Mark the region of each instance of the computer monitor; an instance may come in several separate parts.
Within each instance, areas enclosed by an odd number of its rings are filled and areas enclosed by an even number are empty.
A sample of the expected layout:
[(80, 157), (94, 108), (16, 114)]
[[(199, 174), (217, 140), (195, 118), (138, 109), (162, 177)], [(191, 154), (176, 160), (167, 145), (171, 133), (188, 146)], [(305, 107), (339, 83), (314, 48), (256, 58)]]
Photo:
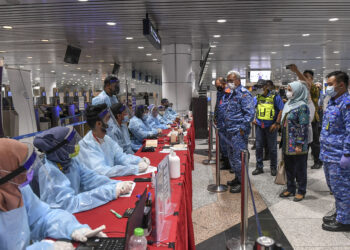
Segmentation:
[(12, 95), (11, 91), (8, 91), (7, 95), (8, 97), (12, 97)]
[(42, 92), (42, 96), (45, 97), (46, 96), (46, 92)]

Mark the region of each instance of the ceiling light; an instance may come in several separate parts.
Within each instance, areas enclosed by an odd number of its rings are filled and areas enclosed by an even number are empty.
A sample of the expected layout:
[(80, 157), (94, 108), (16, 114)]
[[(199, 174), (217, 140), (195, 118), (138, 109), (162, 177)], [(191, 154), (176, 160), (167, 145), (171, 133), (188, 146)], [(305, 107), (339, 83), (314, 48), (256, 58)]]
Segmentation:
[(226, 20), (224, 19), (218, 19), (217, 22), (220, 23), (226, 23)]
[(14, 27), (10, 26), (3, 26), (4, 29), (12, 29)]
[(210, 45), (211, 48), (216, 48), (216, 45)]
[(209, 55), (213, 55), (215, 53), (211, 52), (210, 51)]
[(38, 69), (35, 70), (40, 71), (39, 67)]
[(82, 68), (77, 68), (77, 70), (80, 70)]
[(99, 60), (99, 62), (103, 63), (105, 61), (103, 60)]
[(307, 33), (306, 33), (301, 35), (304, 37), (309, 37), (311, 35)]
[(132, 40), (134, 38), (132, 37), (126, 37), (126, 40)]
[(76, 76), (76, 74), (73, 74), (73, 76)]
[(80, 2), (87, 2), (89, 0), (77, 0)]
[(110, 26), (115, 26), (117, 24), (114, 22), (107, 22), (106, 24)]
[(20, 64), (20, 68), (23, 68), (25, 66), (21, 65)]
[(27, 59), (32, 59), (32, 57), (27, 57)]
[(319, 56), (317, 57), (315, 58), (317, 59), (321, 59), (323, 57)]
[(0, 53), (6, 53), (6, 51), (0, 51)]
[(66, 67), (68, 67), (68, 65), (63, 65)]
[(340, 52), (338, 51), (333, 51), (334, 54), (338, 54)]
[(48, 61), (48, 63), (52, 63), (52, 61)]
[(65, 71), (64, 73), (63, 71), (63, 75), (66, 75)]
[(86, 55), (87, 58), (91, 58), (91, 56), (90, 55)]
[(50, 41), (46, 39), (42, 39), (41, 42), (48, 42)]
[(335, 64), (335, 66), (339, 66), (339, 64)]
[(307, 63), (307, 61), (305, 60), (303, 61), (301, 62), (303, 63)]
[(91, 72), (93, 70), (89, 69), (88, 72)]
[(220, 35), (213, 35), (214, 38), (220, 38), (222, 36)]
[(278, 52), (272, 51), (271, 54), (276, 54)]
[(153, 55), (149, 53), (147, 54), (145, 55), (147, 56), (151, 56)]
[(339, 20), (339, 18), (330, 18), (329, 20), (330, 22), (334, 22)]
[(289, 45), (291, 44), (285, 44), (282, 46), (287, 47), (291, 46)]
[(52, 69), (51, 73), (55, 73), (54, 69), (53, 71)]
[(321, 67), (324, 69), (326, 69), (326, 67)]
[(138, 46), (138, 49), (144, 49), (144, 47), (142, 46)]
[(311, 69), (314, 71), (316, 71), (316, 69)]
[(88, 42), (88, 43), (93, 44), (95, 42), (91, 40), (89, 41)]
[(151, 59), (154, 61), (157, 61), (157, 59), (155, 58)]

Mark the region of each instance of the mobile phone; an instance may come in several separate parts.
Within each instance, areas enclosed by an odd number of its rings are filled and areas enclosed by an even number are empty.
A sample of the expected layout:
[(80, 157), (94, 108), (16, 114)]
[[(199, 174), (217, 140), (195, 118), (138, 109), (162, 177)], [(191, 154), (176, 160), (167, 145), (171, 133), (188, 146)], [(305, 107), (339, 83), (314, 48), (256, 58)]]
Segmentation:
[(132, 181), (137, 182), (151, 182), (151, 178), (136, 178)]

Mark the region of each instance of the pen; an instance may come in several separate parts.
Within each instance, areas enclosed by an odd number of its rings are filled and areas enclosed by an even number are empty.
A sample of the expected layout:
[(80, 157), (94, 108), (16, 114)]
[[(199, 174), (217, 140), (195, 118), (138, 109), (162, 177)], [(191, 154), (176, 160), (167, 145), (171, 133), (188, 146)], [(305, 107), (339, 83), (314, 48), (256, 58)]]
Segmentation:
[(110, 209), (110, 213), (111, 211), (117, 218), (121, 219), (122, 217), (122, 216), (112, 209)]

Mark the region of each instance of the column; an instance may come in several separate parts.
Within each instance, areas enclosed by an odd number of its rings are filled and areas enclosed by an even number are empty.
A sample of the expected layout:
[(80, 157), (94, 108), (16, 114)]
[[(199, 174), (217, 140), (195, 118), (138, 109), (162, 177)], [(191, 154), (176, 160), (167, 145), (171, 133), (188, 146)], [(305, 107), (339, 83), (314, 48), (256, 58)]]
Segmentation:
[(191, 56), (191, 45), (185, 44), (172, 44), (168, 45), (162, 45), (162, 98), (167, 98), (170, 102), (174, 104), (173, 108), (178, 112), (184, 112), (188, 110), (191, 102), (192, 92), (192, 69), (191, 65), (192, 61)]
[(50, 97), (53, 97), (53, 89), (56, 88), (56, 75), (54, 74), (46, 74), (44, 73), (40, 78), (40, 87), (44, 87), (45, 88), (47, 103), (48, 105), (50, 102)]

